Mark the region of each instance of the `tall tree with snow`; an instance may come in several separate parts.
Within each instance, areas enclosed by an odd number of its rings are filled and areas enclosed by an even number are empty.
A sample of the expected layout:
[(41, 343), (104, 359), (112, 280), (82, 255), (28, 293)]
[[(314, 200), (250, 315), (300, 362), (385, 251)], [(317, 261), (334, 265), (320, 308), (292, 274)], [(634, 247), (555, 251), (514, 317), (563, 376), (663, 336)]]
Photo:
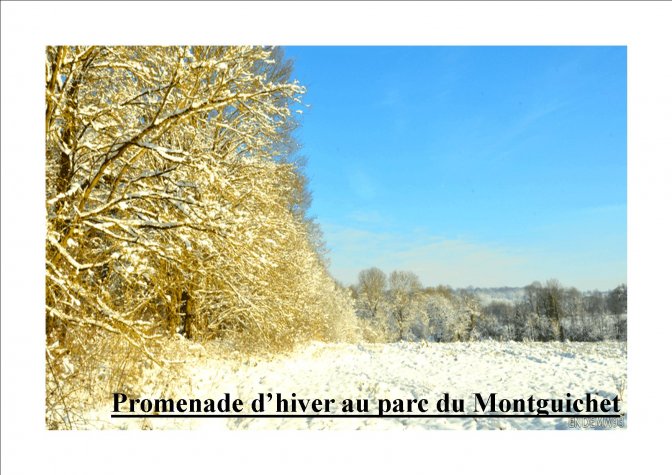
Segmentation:
[(249, 348), (288, 347), (306, 338), (331, 338), (339, 326), (332, 321), (349, 313), (350, 303), (332, 281), (313, 245), (317, 230), (305, 215), (309, 200), (306, 179), (293, 157), (297, 147), (292, 135), (297, 123), (293, 118), (305, 88), (291, 78), (291, 66), (274, 47), (81, 47), (57, 46), (46, 50), (46, 165), (47, 225), (46, 248), (46, 331), (49, 359), (59, 368), (58, 354), (91, 354), (92, 335), (115, 335), (156, 360), (157, 340), (180, 331), (187, 338), (227, 336)]

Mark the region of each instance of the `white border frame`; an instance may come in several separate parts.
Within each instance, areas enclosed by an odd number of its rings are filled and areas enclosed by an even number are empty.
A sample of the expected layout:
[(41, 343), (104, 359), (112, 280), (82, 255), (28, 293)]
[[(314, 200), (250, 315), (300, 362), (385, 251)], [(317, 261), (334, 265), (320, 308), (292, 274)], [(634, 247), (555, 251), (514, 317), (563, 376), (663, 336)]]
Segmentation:
[[(664, 431), (667, 399), (671, 393), (666, 371), (669, 358), (670, 318), (661, 299), (668, 294), (670, 179), (672, 151), (670, 40), (671, 4), (654, 2), (99, 2), (2, 2), (2, 322), (2, 473), (115, 473), (122, 469), (128, 472), (171, 473), (201, 470), (255, 472), (264, 470), (312, 473), (329, 469), (421, 472), (435, 468), (463, 472), (468, 470), (560, 473), (618, 468), (624, 471), (656, 466), (666, 454)], [(44, 284), (44, 47), (48, 44), (191, 44), (362, 45), (628, 45), (628, 283), (630, 294), (629, 414), (627, 431), (561, 433), (552, 431), (541, 433), (521, 431), (511, 434), (440, 431), (414, 432), (214, 432), (48, 432), (44, 426), (43, 340)]]

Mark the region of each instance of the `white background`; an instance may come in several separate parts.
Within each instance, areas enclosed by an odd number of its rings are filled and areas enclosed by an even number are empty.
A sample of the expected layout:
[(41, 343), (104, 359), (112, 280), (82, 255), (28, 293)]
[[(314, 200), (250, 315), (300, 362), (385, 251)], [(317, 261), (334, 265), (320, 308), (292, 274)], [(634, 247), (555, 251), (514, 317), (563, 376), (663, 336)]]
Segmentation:
[[(2, 236), (2, 474), (45, 473), (74, 474), (206, 472), (212, 471), (319, 473), (324, 471), (465, 472), (622, 472), (664, 466), (672, 417), (668, 364), (670, 360), (670, 243), (672, 134), (671, 3), (634, 2), (344, 2), (230, 2), (2, 3), (2, 149), (1, 158)], [(629, 317), (628, 430), (601, 432), (459, 432), (455, 431), (373, 432), (222, 432), (46, 432), (44, 421), (44, 258), (45, 219), (44, 176), (44, 46), (55, 44), (248, 44), (307, 45), (628, 45), (628, 263)]]

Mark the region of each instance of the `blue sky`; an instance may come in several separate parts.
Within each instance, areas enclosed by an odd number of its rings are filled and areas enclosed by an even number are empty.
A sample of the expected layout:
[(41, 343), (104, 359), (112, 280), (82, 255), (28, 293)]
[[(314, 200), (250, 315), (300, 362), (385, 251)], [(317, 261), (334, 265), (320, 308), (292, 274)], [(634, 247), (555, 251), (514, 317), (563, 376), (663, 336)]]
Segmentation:
[(286, 47), (286, 57), (294, 60), (294, 75), (307, 89), (302, 125), (298, 135), (308, 162), (307, 170), (313, 194), (311, 212), (322, 227), (330, 253), (330, 273), (344, 284), (355, 283), (360, 269), (376, 266), (387, 272), (397, 269), (414, 271), (425, 285), (478, 286), (520, 286), (552, 278), (583, 290), (612, 288), (626, 280), (626, 47)]

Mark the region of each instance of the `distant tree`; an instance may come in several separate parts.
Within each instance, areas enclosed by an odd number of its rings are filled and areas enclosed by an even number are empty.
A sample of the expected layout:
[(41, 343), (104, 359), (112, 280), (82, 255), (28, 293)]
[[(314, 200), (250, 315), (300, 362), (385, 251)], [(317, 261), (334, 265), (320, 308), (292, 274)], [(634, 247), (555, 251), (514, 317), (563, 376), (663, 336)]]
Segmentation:
[(564, 317), (561, 323), (565, 339), (571, 340), (575, 338), (577, 331), (581, 325), (581, 316), (583, 313), (583, 295), (579, 290), (573, 287), (562, 289), (560, 301), (561, 313)]
[(518, 302), (514, 305), (512, 321), (513, 337), (514, 341), (523, 341), (527, 339), (536, 339), (536, 334), (533, 322), (534, 316), (530, 309), (529, 303), (526, 301)]
[(583, 306), (584, 310), (587, 315), (596, 316), (604, 314), (606, 309), (606, 302), (602, 292), (595, 290), (586, 294), (583, 299)]
[(497, 336), (503, 339), (511, 340), (515, 340), (517, 334), (516, 330), (515, 313), (514, 306), (506, 302), (493, 302), (483, 308), (483, 314), (490, 318), (485, 319), (488, 320), (494, 320), (500, 324), (499, 332)]
[(583, 297), (580, 291), (574, 287), (564, 289), (563, 295), (561, 301), (564, 315), (571, 317), (577, 316), (583, 312)]
[(430, 291), (429, 293), (426, 293), (425, 306), (425, 311), (428, 321), (428, 339), (439, 342), (447, 342), (452, 340), (452, 334), (450, 326), (452, 318), (454, 314), (454, 309), (451, 300), (437, 292)]
[(627, 336), (627, 319), (625, 316), (627, 313), (627, 287), (625, 284), (621, 284), (610, 292), (607, 298), (607, 306), (609, 310), (616, 318), (616, 326), (617, 338), (620, 340), (626, 340)]
[(423, 288), (417, 275), (411, 272), (405, 271), (394, 271), (390, 274), (389, 283), (392, 311), (393, 317), (397, 325), (399, 333), (399, 340), (403, 339), (403, 335), (406, 328), (407, 321), (410, 316), (410, 311), (411, 307), (418, 295), (418, 292)]
[(623, 315), (627, 313), (627, 286), (624, 284), (622, 284), (609, 292), (607, 299), (607, 307), (609, 312), (614, 315)]
[(458, 301), (461, 325), (459, 330), (456, 334), (456, 339), (462, 341), (467, 341), (482, 336), (479, 332), (479, 324), (482, 317), (481, 307), (478, 299), (474, 294), (472, 289), (467, 289), (467, 291), (460, 292), (457, 301)]
[(594, 341), (603, 339), (607, 331), (607, 315), (606, 302), (604, 294), (597, 290), (584, 293), (582, 300), (582, 307), (583, 311), (581, 315), (579, 327), (576, 331), (575, 339), (586, 341)]
[(552, 279), (547, 282), (544, 291), (543, 305), (546, 318), (550, 320), (554, 335), (562, 342), (564, 339), (564, 331), (561, 320), (564, 316), (562, 307), (563, 289), (558, 280), (556, 279)]
[(543, 288), (540, 282), (536, 281), (525, 287), (524, 299), (521, 306), (518, 309), (519, 315), (519, 319), (525, 322), (525, 338), (534, 340), (539, 339), (543, 339), (547, 332), (545, 322), (542, 313), (542, 300)]
[(425, 287), (422, 292), (429, 295), (440, 295), (445, 298), (449, 300), (454, 298), (454, 293), (453, 289), (449, 286), (443, 285), (439, 285), (435, 287)]
[(362, 303), (367, 316), (372, 320), (376, 319), (381, 304), (384, 298), (387, 285), (387, 278), (385, 273), (374, 266), (373, 268), (362, 270), (359, 274), (357, 293)]
[(563, 290), (560, 284), (557, 280), (551, 279), (544, 285), (536, 281), (529, 285), (525, 289), (525, 297), (523, 305), (520, 309), (525, 317), (529, 326), (527, 332), (527, 337), (535, 340), (548, 341), (556, 339), (564, 339), (564, 330), (562, 324), (563, 313), (562, 304)]

